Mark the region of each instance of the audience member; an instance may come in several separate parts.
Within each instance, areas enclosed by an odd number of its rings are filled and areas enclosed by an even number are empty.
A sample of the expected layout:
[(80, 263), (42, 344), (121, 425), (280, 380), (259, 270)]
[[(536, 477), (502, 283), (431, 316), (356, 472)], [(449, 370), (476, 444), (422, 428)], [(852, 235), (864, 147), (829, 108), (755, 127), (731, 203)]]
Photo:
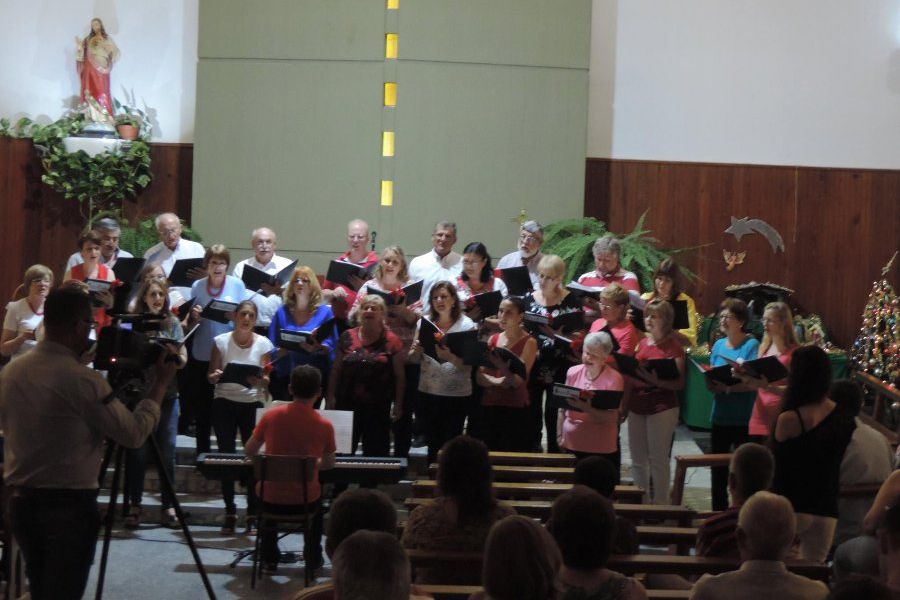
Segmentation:
[(728, 509), (711, 516), (699, 527), (697, 537), (697, 555), (738, 558), (739, 554), (736, 533), (740, 510), (746, 500), (759, 491), (768, 490), (772, 482), (775, 467), (773, 456), (767, 447), (755, 443), (745, 443), (737, 448), (732, 456), (727, 477), (727, 488), (731, 501)]
[(879, 564), (881, 578), (891, 591), (894, 598), (900, 597), (900, 505), (895, 504), (885, 512), (878, 530), (878, 538), (880, 551)]
[[(293, 514), (315, 512), (311, 527), (304, 537), (304, 555), (307, 569), (314, 571), (323, 564), (321, 543), (322, 531), (322, 516), (320, 508), (321, 489), (317, 471), (333, 468), (336, 448), (333, 425), (312, 407), (321, 394), (321, 376), (318, 370), (308, 365), (298, 365), (291, 373), (290, 391), (293, 402), (271, 408), (263, 415), (245, 446), (247, 456), (255, 456), (265, 444), (266, 454), (311, 457), (318, 458), (315, 470), (307, 486), (298, 483), (280, 482), (266, 483), (261, 500), (263, 509), (270, 513)], [(260, 523), (262, 561), (265, 569), (273, 573), (278, 561), (277, 530), (272, 523)], [(261, 482), (256, 488), (261, 490)], [(304, 486), (306, 503), (304, 504)]]
[[(91, 229), (100, 236), (101, 242), (100, 256), (99, 261), (110, 269), (114, 268), (118, 258), (132, 258), (133, 254), (119, 248), (119, 242), (121, 234), (121, 230), (117, 220), (110, 218), (103, 218), (94, 222)], [(69, 258), (66, 264), (66, 270), (69, 270), (76, 265), (85, 262), (80, 252), (74, 252)]]
[(876, 537), (878, 531), (881, 526), (888, 508), (897, 504), (900, 499), (900, 470), (895, 470), (881, 486), (869, 510), (862, 521), (861, 534), (844, 542), (837, 547), (834, 556), (835, 579), (841, 581), (854, 574), (876, 576), (880, 571), (878, 563), (879, 559), (879, 543)]
[(495, 523), (488, 535), (485, 548), (482, 583), (485, 591), (471, 595), (469, 600), (556, 600), (559, 596), (557, 578), (561, 563), (561, 556), (555, 542), (546, 529), (533, 519), (513, 514)]
[[(589, 456), (579, 460), (576, 464), (574, 472), (574, 484), (588, 487), (599, 493), (605, 498), (611, 501), (619, 475), (619, 471), (610, 461), (600, 456)], [(616, 514), (612, 546), (612, 554), (637, 554), (639, 550), (639, 540), (636, 527), (632, 521)]]
[(790, 503), (786, 498), (764, 491), (755, 494), (745, 502), (740, 511), (737, 532), (737, 537), (742, 563), (740, 569), (714, 576), (706, 574), (695, 584), (691, 599), (696, 600), (758, 600), (762, 598), (776, 598), (780, 600), (822, 600), (829, 594), (826, 584), (787, 571), (784, 561), (793, 543), (796, 529), (796, 519)]
[(362, 530), (352, 534), (342, 542), (335, 552), (333, 563), (334, 600), (408, 600), (410, 596), (410, 567), (408, 558), (404, 549), (394, 534), (378, 531), (368, 531)]
[[(405, 548), (416, 549), (479, 552), (483, 550), (487, 535), (494, 522), (514, 513), (513, 509), (495, 500), (492, 488), (492, 470), (487, 448), (481, 441), (467, 436), (460, 436), (451, 440), (442, 448), (439, 458), (437, 478), (440, 495), (432, 502), (418, 507), (411, 513), (402, 537)], [(417, 580), (421, 583), (445, 583), (478, 584), (480, 573), (458, 568), (436, 568), (430, 569), (418, 569)]]
[[(859, 384), (847, 378), (833, 382), (828, 396), (837, 404), (838, 410), (843, 411), (855, 421), (856, 426), (841, 462), (839, 483), (841, 487), (863, 484), (882, 484), (890, 475), (893, 470), (893, 454), (890, 444), (882, 433), (862, 421), (858, 416), (863, 405), (863, 391)], [(862, 522), (872, 503), (872, 498), (848, 498), (840, 497), (838, 503), (838, 521), (834, 541), (835, 545), (840, 544), (857, 535), (861, 530)]]
[(412, 281), (423, 280), (422, 298), (424, 303), (423, 310), (427, 313), (431, 287), (439, 281), (447, 281), (454, 282), (462, 271), (462, 256), (451, 249), (457, 240), (457, 227), (455, 223), (448, 221), (441, 221), (435, 225), (432, 235), (432, 250), (411, 260), (409, 266), (409, 274)]
[(37, 345), (36, 332), (42, 321), (44, 304), (53, 282), (53, 273), (47, 266), (36, 264), (27, 269), (23, 278), (23, 289), (25, 296), (21, 299), (12, 301), (7, 304), (0, 341), (0, 354), (15, 359), (22, 356)]
[(517, 250), (501, 257), (497, 263), (497, 269), (505, 269), (520, 266), (527, 266), (533, 287), (537, 287), (539, 281), (537, 267), (543, 255), (540, 250), (544, 236), (544, 231), (542, 226), (538, 221), (530, 220), (522, 223), (517, 241)]
[(839, 473), (842, 459), (856, 425), (851, 418), (837, 408), (836, 404), (827, 396), (831, 381), (831, 365), (826, 353), (818, 346), (803, 346), (793, 352), (783, 406), (775, 424), (772, 445), (775, 462), (775, 472), (772, 489), (790, 499), (796, 513), (797, 533), (800, 540), (800, 558), (823, 563), (831, 547), (838, 516)]
[(601, 598), (605, 600), (642, 600), (648, 598), (641, 583), (605, 567), (612, 549), (615, 520), (612, 504), (598, 493), (584, 486), (577, 485), (558, 497), (552, 505), (551, 514), (547, 527), (556, 541), (562, 556), (562, 565), (559, 578), (563, 593), (560, 597), (566, 600), (589, 598)]
[(329, 518), (326, 530), (325, 554), (331, 559), (342, 541), (359, 530), (381, 531), (392, 534), (397, 533), (397, 511), (390, 497), (380, 490), (360, 487), (348, 489), (340, 494), (329, 509)]
[(828, 600), (893, 600), (897, 597), (891, 594), (891, 590), (884, 584), (871, 577), (855, 576), (838, 583), (833, 587), (831, 593), (827, 596)]

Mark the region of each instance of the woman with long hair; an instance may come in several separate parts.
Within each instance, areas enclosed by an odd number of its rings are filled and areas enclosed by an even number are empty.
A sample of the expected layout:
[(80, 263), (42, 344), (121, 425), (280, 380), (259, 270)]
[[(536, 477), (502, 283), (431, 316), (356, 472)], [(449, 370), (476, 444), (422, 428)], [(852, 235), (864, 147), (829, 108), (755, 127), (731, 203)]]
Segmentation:
[(323, 382), (327, 383), (337, 341), (336, 329), (333, 322), (328, 323), (334, 318), (331, 306), (323, 303), (322, 291), (315, 273), (311, 267), (301, 265), (296, 268), (287, 286), (283, 292), (283, 304), (272, 318), (268, 332), (268, 336), (273, 345), (277, 345), (280, 331), (312, 332), (323, 326), (329, 330), (320, 343), (313, 341), (301, 344), (302, 351), (279, 348), (274, 361), (270, 389), (274, 398), (282, 400), (291, 399), (288, 390), (290, 375), (296, 365), (309, 364), (319, 369)]
[(46, 266), (39, 264), (34, 264), (26, 270), (23, 279), (23, 290), (26, 297), (7, 303), (0, 343), (0, 355), (10, 357), (14, 360), (33, 348), (37, 343), (35, 334), (43, 319), (43, 310), (44, 302), (53, 284), (53, 272)]
[[(161, 343), (171, 342), (179, 345), (184, 336), (180, 321), (170, 310), (168, 288), (165, 282), (149, 279), (139, 287), (133, 313), (158, 316), (160, 320), (158, 328), (147, 334)], [(175, 480), (175, 452), (179, 411), (179, 402), (177, 380), (172, 378), (160, 408), (160, 417), (153, 436), (158, 446), (163, 469), (173, 484)], [(125, 503), (129, 508), (123, 525), (133, 530), (139, 526), (142, 516), (142, 499), (147, 461), (149, 439), (141, 448), (126, 450), (125, 489)], [(160, 522), (164, 527), (179, 527), (174, 510), (174, 499), (162, 490)], [(144, 370), (144, 391), (152, 387), (155, 376), (155, 366)], [(177, 355), (178, 367), (183, 368), (188, 358), (186, 349), (182, 344)]]
[[(449, 441), (442, 447), (438, 462), (437, 482), (440, 495), (431, 502), (417, 508), (411, 513), (402, 537), (404, 548), (413, 549), (479, 552), (483, 550), (488, 533), (494, 522), (514, 513), (513, 509), (497, 501), (492, 490), (492, 469), (487, 448), (483, 442), (468, 436), (459, 436)], [(458, 568), (446, 569), (421, 570), (416, 580), (420, 583), (477, 583), (481, 573), (467, 572)]]
[(502, 332), (490, 336), (488, 349), (504, 348), (521, 360), (525, 367), (525, 378), (510, 372), (506, 362), (492, 354), (488, 355), (494, 367), (479, 367), (476, 381), (482, 388), (480, 421), (482, 426), (481, 436), (491, 450), (501, 451), (526, 452), (530, 450), (529, 427), (529, 396), (527, 386), (528, 376), (537, 356), (537, 343), (523, 327), (523, 318), (526, 307), (524, 299), (510, 295), (501, 302), (498, 312), (498, 322)]
[(783, 495), (791, 501), (797, 517), (797, 536), (800, 541), (800, 558), (823, 563), (830, 549), (838, 517), (838, 498), (841, 462), (856, 425), (853, 417), (837, 409), (836, 403), (828, 397), (831, 380), (831, 365), (826, 353), (818, 346), (802, 346), (793, 352), (782, 408), (777, 417), (770, 442), (775, 460), (775, 471), (772, 488), (774, 492)]
[[(436, 359), (424, 353), (419, 336), (423, 335), (421, 321), (410, 351), (410, 356), (421, 360), (421, 374), (419, 384), (420, 401), (425, 418), (429, 462), (434, 462), (438, 450), (449, 440), (462, 434), (473, 389), (471, 366), (464, 364), (463, 357), (458, 356), (436, 339)], [(439, 331), (436, 336), (459, 332), (476, 330), (474, 322), (462, 313), (455, 286), (448, 281), (439, 281), (432, 286), (429, 292), (429, 311), (428, 318)]]
[(561, 563), (561, 554), (548, 530), (534, 519), (518, 515), (513, 515), (496, 522), (489, 532), (485, 546), (483, 573), (482, 579), (484, 591), (470, 596), (470, 600), (554, 600), (560, 596), (557, 584), (557, 578)]
[[(791, 308), (785, 302), (774, 302), (766, 305), (763, 316), (764, 335), (759, 347), (758, 358), (774, 356), (788, 369), (790, 365), (792, 354), (798, 345), (793, 325)], [(752, 378), (739, 373), (739, 376), (745, 384), (758, 391), (748, 425), (748, 433), (751, 441), (762, 443), (768, 438), (778, 413), (785, 387), (783, 381), (770, 382), (763, 378)]]
[[(256, 421), (256, 410), (266, 398), (266, 388), (269, 382), (267, 369), (274, 347), (269, 339), (254, 332), (258, 314), (258, 307), (251, 300), (244, 300), (238, 305), (233, 317), (234, 328), (232, 332), (217, 335), (214, 339), (208, 374), (209, 382), (215, 386), (211, 415), (219, 452), (232, 453), (236, 452), (236, 436), (239, 432), (243, 444), (252, 436)], [(234, 533), (237, 517), (235, 500), (234, 479), (227, 478), (220, 481), (226, 512), (222, 532), (228, 534)], [(250, 387), (232, 382), (219, 383), (227, 365), (231, 363), (261, 367), (261, 376), (249, 378)], [(252, 530), (255, 524), (256, 497), (253, 484), (247, 484), (247, 529)]]

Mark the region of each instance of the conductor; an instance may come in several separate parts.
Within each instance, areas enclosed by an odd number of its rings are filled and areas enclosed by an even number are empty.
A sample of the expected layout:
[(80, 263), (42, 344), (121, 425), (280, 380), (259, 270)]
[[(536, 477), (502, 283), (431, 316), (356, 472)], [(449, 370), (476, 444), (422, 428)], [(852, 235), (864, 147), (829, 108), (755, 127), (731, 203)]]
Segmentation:
[(5, 437), (4, 476), (9, 495), (8, 516), (11, 529), (24, 555), (32, 599), (80, 599), (85, 588), (95, 548), (100, 519), (97, 505), (98, 477), (105, 436), (131, 449), (141, 446), (157, 424), (162, 399), (176, 369), (175, 362), (164, 362), (165, 352), (157, 364), (157, 377), (147, 396), (131, 411), (118, 400), (102, 375), (84, 365), (78, 358), (90, 347), (89, 334), (94, 324), (89, 296), (80, 290), (71, 288), (52, 291), (45, 301), (44, 323), (45, 337), (32, 352), (4, 368), (0, 375), (0, 421)]

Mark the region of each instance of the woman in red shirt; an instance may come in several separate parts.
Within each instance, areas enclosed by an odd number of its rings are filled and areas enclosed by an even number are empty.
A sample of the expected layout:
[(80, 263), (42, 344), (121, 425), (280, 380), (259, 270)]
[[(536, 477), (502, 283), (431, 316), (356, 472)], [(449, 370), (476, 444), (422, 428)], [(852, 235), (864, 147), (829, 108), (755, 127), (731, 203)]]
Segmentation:
[[(628, 291), (618, 284), (610, 284), (601, 292), (599, 305), (601, 318), (594, 321), (590, 328), (591, 332), (607, 331), (619, 346), (617, 353), (633, 357), (642, 334), (627, 317), (628, 309), (630, 300)], [(615, 367), (614, 360), (610, 357), (606, 362)]]
[(641, 365), (637, 372), (638, 378), (632, 377), (633, 389), (628, 404), (628, 427), (634, 482), (646, 490), (653, 504), (665, 504), (669, 502), (670, 457), (674, 431), (679, 416), (679, 402), (676, 392), (684, 388), (684, 349), (675, 336), (672, 328), (674, 313), (672, 306), (667, 301), (650, 301), (644, 309), (645, 326), (648, 336), (640, 341), (635, 357), (642, 363), (654, 359), (674, 359), (678, 374), (675, 379), (661, 379), (656, 373)]
[(537, 353), (537, 342), (523, 329), (523, 318), (526, 308), (523, 298), (510, 296), (501, 302), (497, 316), (502, 331), (491, 336), (488, 342), (489, 349), (505, 348), (518, 357), (525, 364), (525, 378), (511, 373), (504, 362), (490, 355), (496, 368), (479, 367), (477, 382), (484, 389), (481, 397), (483, 433), (484, 440), (490, 450), (499, 451), (526, 452), (530, 450), (528, 377)]

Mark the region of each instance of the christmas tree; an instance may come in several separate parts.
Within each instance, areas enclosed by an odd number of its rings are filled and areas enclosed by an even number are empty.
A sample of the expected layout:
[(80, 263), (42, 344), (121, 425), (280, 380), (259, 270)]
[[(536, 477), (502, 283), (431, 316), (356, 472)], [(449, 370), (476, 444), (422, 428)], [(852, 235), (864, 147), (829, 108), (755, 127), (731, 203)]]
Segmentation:
[(868, 373), (880, 379), (892, 387), (900, 386), (900, 315), (900, 300), (886, 277), (897, 256), (897, 252), (882, 271), (882, 280), (874, 282), (872, 291), (869, 295), (863, 315), (863, 321), (859, 335), (855, 341), (851, 353), (851, 360), (854, 369)]

